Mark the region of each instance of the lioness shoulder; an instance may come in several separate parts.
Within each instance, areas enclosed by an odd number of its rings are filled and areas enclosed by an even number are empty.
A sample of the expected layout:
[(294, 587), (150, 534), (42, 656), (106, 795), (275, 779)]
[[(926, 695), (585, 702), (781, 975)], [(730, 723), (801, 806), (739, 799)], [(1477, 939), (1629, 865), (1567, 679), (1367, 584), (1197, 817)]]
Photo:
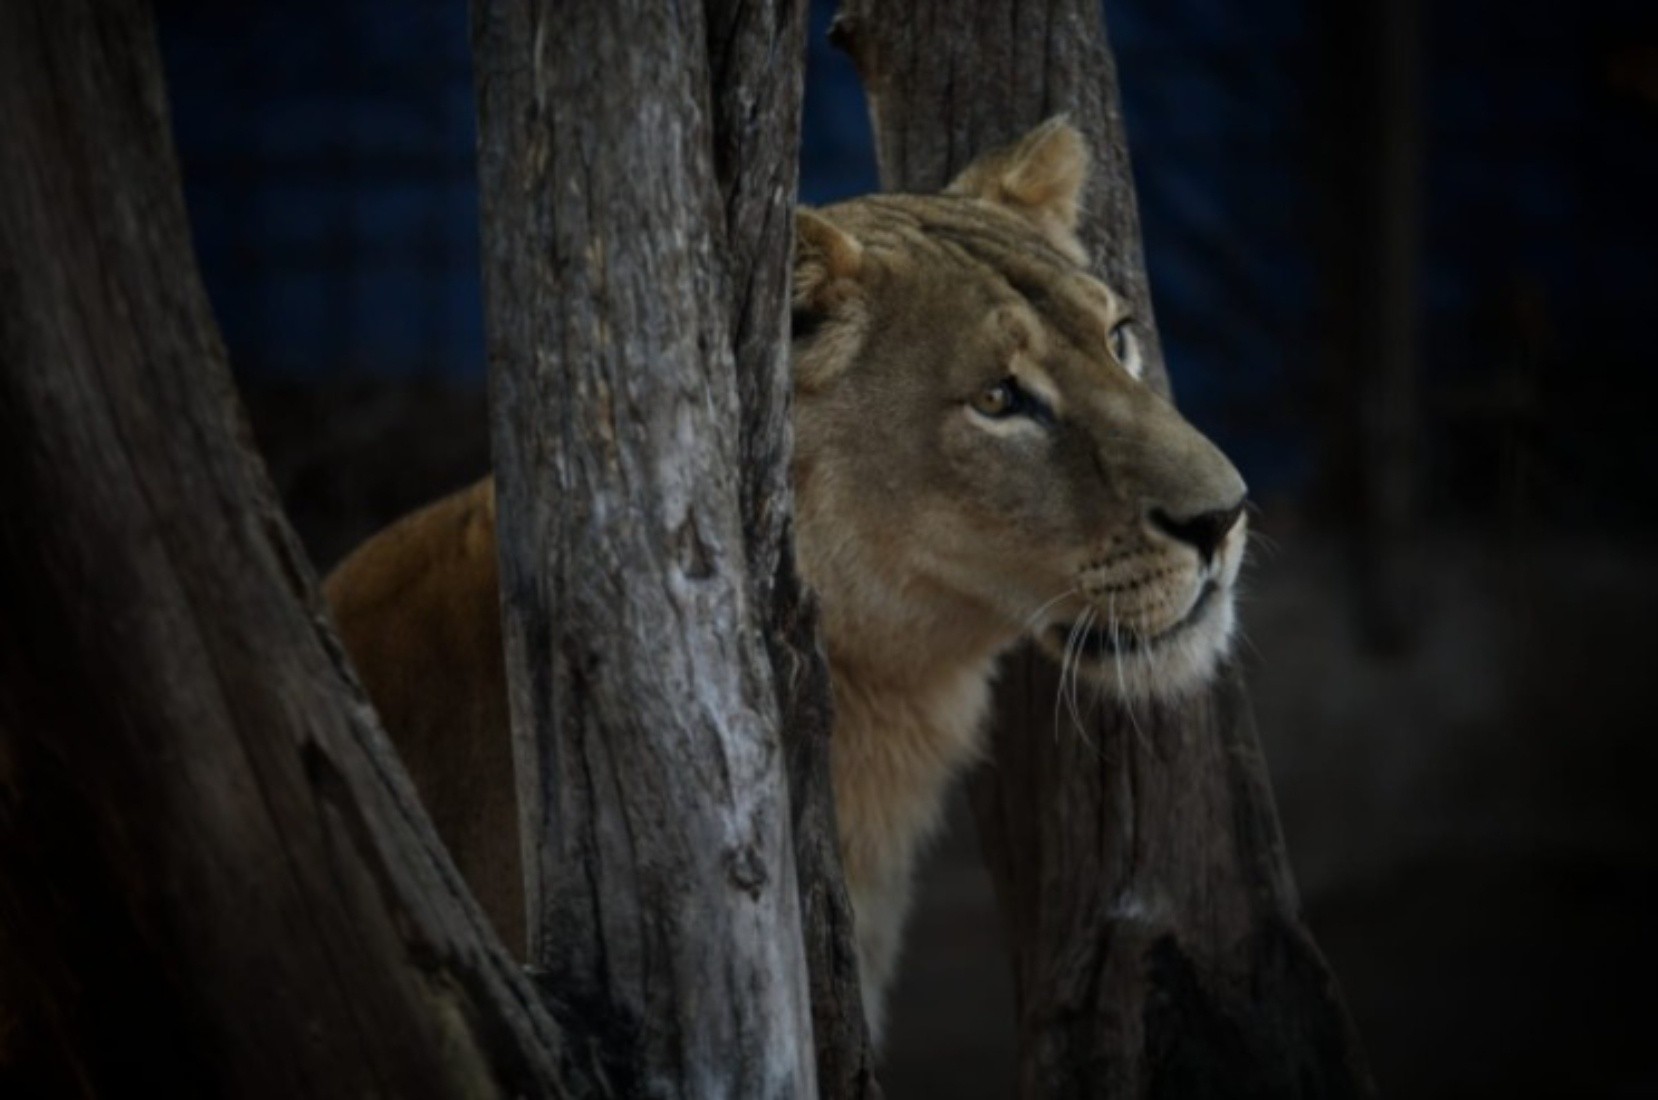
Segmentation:
[(494, 480), (486, 479), (402, 518), (361, 545), (326, 578), (324, 589), (342, 639), (436, 827), (504, 941), (517, 953), (524, 944), (515, 790), (508, 725), (499, 605)]
[[(1243, 480), (1228, 460), (1143, 380), (1132, 306), (1093, 275), (1075, 229), (1087, 171), (1086, 144), (1059, 119), (977, 160), (940, 195), (874, 195), (799, 215), (793, 274), (794, 480), (798, 565), (820, 595), (836, 716), (830, 759), (842, 859), (853, 907), (859, 968), (871, 1032), (880, 1032), (883, 996), (895, 970), (916, 858), (937, 823), (948, 782), (979, 754), (991, 680), (999, 657), (1025, 637), (1123, 700), (1188, 692), (1211, 676), (1233, 633), (1233, 590), (1246, 538)], [(344, 637), (438, 827), (485, 907), (513, 949), (524, 949), (518, 837), (502, 657), (492, 488), (488, 481), (438, 503), (371, 538), (327, 582)]]

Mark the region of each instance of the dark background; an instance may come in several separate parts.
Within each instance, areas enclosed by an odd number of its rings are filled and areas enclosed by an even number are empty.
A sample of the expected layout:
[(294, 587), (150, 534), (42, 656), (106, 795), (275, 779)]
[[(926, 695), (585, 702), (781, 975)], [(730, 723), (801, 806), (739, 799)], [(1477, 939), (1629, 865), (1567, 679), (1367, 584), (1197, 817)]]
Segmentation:
[[(1108, 0), (1158, 314), (1180, 405), (1238, 460), (1263, 511), (1244, 604), (1245, 659), (1307, 917), (1343, 982), (1384, 1092), (1396, 1096), (1658, 1096), (1654, 1030), (1655, 748), (1650, 707), (1658, 457), (1648, 426), (1658, 288), (1658, 4), (1473, 0), (1322, 5), (1306, 0)], [(179, 147), (202, 267), (266, 457), (320, 569), (398, 512), (480, 475), (487, 466), (472, 93), (464, 0), (274, 0), (224, 5), (176, 1), (160, 5)], [(1008, 1095), (1012, 1076), (1011, 990), (969, 824), (963, 813), (929, 867), (896, 1000), (883, 1080), (893, 1097)], [(814, 3), (801, 197), (821, 203), (876, 187), (867, 120), (853, 73), (823, 38), (832, 4)]]

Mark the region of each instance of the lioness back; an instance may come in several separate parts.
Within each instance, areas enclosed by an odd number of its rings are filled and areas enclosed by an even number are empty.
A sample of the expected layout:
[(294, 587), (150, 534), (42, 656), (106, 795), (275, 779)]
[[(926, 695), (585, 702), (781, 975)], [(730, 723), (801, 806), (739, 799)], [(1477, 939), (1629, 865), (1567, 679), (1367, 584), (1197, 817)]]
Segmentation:
[(488, 478), (401, 519), (357, 548), (328, 577), (323, 586), (343, 641), (437, 829), (508, 948), (521, 955), (525, 939), (519, 849), (500, 622), (493, 480)]

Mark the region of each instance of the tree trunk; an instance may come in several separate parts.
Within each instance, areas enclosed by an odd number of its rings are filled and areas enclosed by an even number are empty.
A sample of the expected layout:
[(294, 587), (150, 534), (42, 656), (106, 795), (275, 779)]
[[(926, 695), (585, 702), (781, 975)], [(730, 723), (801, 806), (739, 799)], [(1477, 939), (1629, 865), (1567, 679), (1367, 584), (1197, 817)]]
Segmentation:
[(755, 5), (738, 0), (712, 0), (707, 6), (714, 168), (725, 214), (727, 288), (721, 306), (730, 312), (738, 395), (739, 441), (738, 467), (751, 597), (765, 618), (765, 636), (777, 694), (789, 783), (793, 836), (820, 1095), (848, 1100), (877, 1094), (853, 948), (852, 912), (842, 873), (829, 768), (832, 698), (814, 594), (805, 588), (796, 569), (792, 535), (792, 375), (788, 352), (789, 279), (805, 53), (806, 0), (779, 0)]
[(0, 1000), (13, 1060), (0, 1074), (0, 1092), (241, 1096), (559, 1094), (583, 1079), (566, 1061), (556, 1028), (487, 926), (426, 820), (331, 632), (311, 572), (254, 457), (194, 265), (147, 5), (129, 0), (15, 0), (0, 7), (0, 466), (0, 954)]
[[(1373, 1089), (1336, 985), (1301, 920), (1248, 704), (1235, 671), (1223, 676), (1208, 694), (1179, 705), (1101, 706), (1088, 718), (1086, 736), (1053, 737), (1058, 675), (1043, 658), (1027, 654), (1009, 662), (999, 694), (992, 767), (975, 778), (972, 800), (1011, 944), (1018, 994), (1021, 1094), (1030, 1097), (1329, 1097), (1369, 1095)], [(858, 65), (870, 98), (884, 183), (893, 189), (937, 190), (975, 155), (1064, 110), (1088, 136), (1096, 156), (1082, 233), (1098, 273), (1132, 302), (1150, 383), (1168, 389), (1152, 319), (1115, 76), (1096, 0), (1064, 0), (1048, 5), (920, 0), (905, 6), (846, 0), (834, 33)]]
[(784, 340), (800, 83), (802, 12), (793, 0), (761, 6), (480, 1), (475, 7), (486, 284), (506, 641), (530, 927), (530, 955), (554, 1013), (624, 1091), (798, 1095), (861, 1093), (870, 1083), (823, 760), (829, 704), (812, 609), (802, 594), (789, 555), (788, 380)]

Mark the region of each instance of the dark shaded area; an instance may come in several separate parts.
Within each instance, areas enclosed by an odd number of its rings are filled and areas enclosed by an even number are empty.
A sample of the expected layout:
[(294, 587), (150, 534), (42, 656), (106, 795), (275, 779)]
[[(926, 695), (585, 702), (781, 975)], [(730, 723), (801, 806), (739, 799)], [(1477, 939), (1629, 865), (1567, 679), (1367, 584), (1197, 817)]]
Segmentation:
[[(1288, 1037), (1251, 1034), (1251, 1020), (1236, 1020), (1219, 1011), (1182, 1011), (1180, 1006), (1204, 1006), (1200, 974), (1171, 938), (1154, 944), (1148, 968), (1156, 991), (1149, 1003), (1144, 1024), (1153, 1067), (1150, 1094), (1153, 1100), (1192, 1100), (1209, 1097), (1266, 1098), (1297, 1095), (1336, 1098), (1362, 1095), (1351, 1081), (1327, 1072), (1327, 1067), (1342, 1065), (1346, 1052), (1345, 1038), (1329, 1013), (1308, 1014), (1305, 1018), (1278, 1020)], [(1296, 988), (1326, 982), (1322, 965), (1297, 930), (1269, 924), (1244, 950), (1256, 959), (1268, 989)], [(1294, 1059), (1263, 1066), (1258, 1053), (1264, 1050), (1291, 1052)]]
[[(1252, 6), (1112, 0), (1106, 8), (1120, 63), (1156, 303), (1176, 392), (1189, 413), (1238, 457), (1264, 508), (1244, 605), (1242, 653), (1309, 924), (1338, 976), (1386, 1096), (1658, 1094), (1658, 1067), (1645, 1045), (1658, 1020), (1647, 991), (1658, 972), (1649, 899), (1658, 885), (1651, 706), (1658, 454), (1646, 429), (1651, 317), (1658, 288), (1658, 19), (1648, 5), (1604, 0), (1572, 7), (1465, 0), (1421, 7), (1416, 51), (1420, 206), (1410, 443), (1401, 453), (1409, 520), (1386, 550), (1391, 585), (1383, 602), (1409, 629), (1380, 647), (1354, 537), (1363, 528), (1349, 363), (1334, 353), (1365, 302), (1341, 297), (1356, 250), (1352, 194), (1374, 136), (1341, 110), (1363, 59), (1331, 55), (1353, 37), (1287, 0)], [(381, 522), (484, 471), (487, 461), (477, 307), (470, 108), (433, 90), (466, 80), (463, 5), (295, 4), (252, 26), (206, 5), (168, 3), (174, 98), (200, 252), (259, 435), (296, 525), (324, 567)], [(1013, 1084), (1012, 985), (996, 946), (995, 912), (964, 811), (924, 872), (881, 1078), (889, 1096), (1007, 1096)], [(816, 82), (808, 91), (803, 193), (815, 202), (865, 189), (873, 179), (860, 103)], [(814, 6), (812, 57), (819, 62), (826, 5)], [(266, 247), (291, 224), (310, 245)]]
[(109, 1095), (121, 1089), (287, 1097), (331, 1091), (409, 1096), (546, 1093), (578, 1079), (562, 1058), (561, 1040), (473, 904), (384, 746), (322, 614), (302, 548), (256, 460), (203, 285), (195, 273), (149, 6), (145, 0), (42, 0), (0, 6), (0, 251), (0, 493), (8, 512), (0, 537), (0, 885), (0, 1094)]
[[(1386, 1096), (1505, 1095), (1639, 1096), (1658, 1086), (1646, 1040), (1658, 1020), (1647, 991), (1658, 970), (1649, 899), (1658, 895), (1658, 802), (1649, 794), (1658, 754), (1643, 715), (1658, 594), (1643, 546), (1544, 533), (1519, 544), (1484, 534), (1435, 534), (1419, 554), (1418, 643), (1408, 655), (1370, 653), (1352, 615), (1351, 574), (1343, 539), (1269, 519), (1243, 607), (1248, 679), (1310, 928), (1337, 974)], [(471, 392), (391, 387), (326, 393), (308, 403), (296, 392), (250, 395), (256, 430), (284, 485), (313, 487), (290, 494), (295, 520), (326, 564), (382, 517), (471, 478), (488, 464), (480, 398)], [(1006, 1096), (1012, 1088), (1012, 984), (998, 946), (997, 915), (964, 806), (956, 806), (946, 838), (927, 866), (893, 1006), (882, 1081), (890, 1096)], [(400, 408), (393, 444), (362, 438), (301, 462), (286, 458), (332, 432), (351, 439), (362, 412)], [(405, 460), (440, 438), (455, 457), (449, 470), (412, 468)]]

